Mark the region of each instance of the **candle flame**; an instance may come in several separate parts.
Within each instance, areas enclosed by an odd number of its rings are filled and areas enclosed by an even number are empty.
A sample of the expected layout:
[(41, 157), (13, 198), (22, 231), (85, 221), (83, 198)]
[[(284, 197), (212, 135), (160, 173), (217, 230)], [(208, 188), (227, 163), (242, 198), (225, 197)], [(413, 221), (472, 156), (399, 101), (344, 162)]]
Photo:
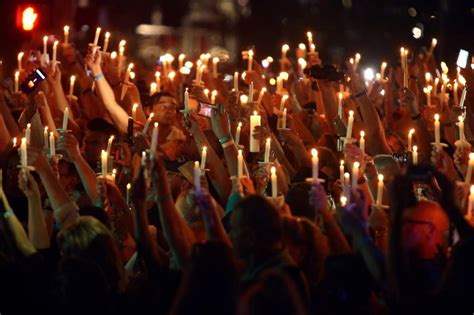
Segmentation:
[(342, 207), (345, 207), (347, 204), (347, 197), (343, 195), (340, 197), (340, 202)]
[(276, 169), (273, 165), (271, 168), (271, 175), (276, 175)]
[(108, 39), (109, 39), (111, 34), (109, 33), (111, 32), (106, 32), (105, 34), (105, 38)]
[(318, 153), (317, 149), (313, 148), (311, 151), (311, 155), (314, 157), (318, 157)]
[(298, 45), (299, 49), (304, 50), (306, 50), (306, 47), (304, 43), (301, 43)]
[(360, 131), (360, 135), (362, 139), (363, 138), (365, 137), (365, 131)]
[(381, 182), (383, 182), (384, 178), (384, 175), (383, 174), (379, 174), (378, 176), (378, 180)]
[(67, 25), (66, 25), (63, 27), (64, 33), (68, 34), (66, 33), (70, 33), (69, 32), (70, 27)]
[(434, 48), (437, 44), (437, 39), (435, 38), (433, 38), (431, 44)]
[(344, 162), (345, 164), (344, 160), (341, 160), (340, 163), (341, 166), (344, 166)]
[(412, 151), (416, 153), (418, 149), (418, 148), (415, 144), (415, 146), (413, 146), (412, 150), (414, 150)]
[(440, 115), (439, 114), (435, 114), (434, 117), (435, 121), (439, 121), (440, 117)]
[(127, 190), (131, 190), (131, 183), (128, 183), (126, 186)]
[(349, 116), (352, 117), (354, 116), (354, 111), (350, 110), (349, 112)]
[(471, 185), (470, 190), (470, 194), (473, 194), (474, 196), (474, 185)]
[(358, 168), (357, 169), (360, 167), (360, 163), (356, 161), (356, 162), (353, 163), (354, 168)]
[(285, 54), (289, 49), (289, 45), (288, 44), (284, 44), (282, 47), (282, 50)]
[(474, 160), (474, 152), (471, 152), (469, 155), (469, 159), (472, 160)]
[(415, 129), (410, 129), (409, 132), (410, 137), (411, 136), (415, 133)]

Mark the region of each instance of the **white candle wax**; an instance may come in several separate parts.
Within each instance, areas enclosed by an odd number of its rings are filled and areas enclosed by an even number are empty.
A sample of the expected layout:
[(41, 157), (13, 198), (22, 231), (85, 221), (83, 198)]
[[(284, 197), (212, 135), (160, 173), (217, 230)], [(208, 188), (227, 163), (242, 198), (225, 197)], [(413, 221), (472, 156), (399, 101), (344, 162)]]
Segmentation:
[(283, 110), (285, 106), (285, 104), (289, 97), (287, 96), (289, 95), (283, 95), (281, 99), (280, 106), (280, 112), (283, 112)]
[(128, 183), (126, 186), (126, 201), (127, 205), (130, 205), (130, 195), (131, 187), (131, 183)]
[(344, 174), (345, 172), (344, 163), (345, 165), (344, 160), (341, 160), (340, 163), (339, 172), (340, 170), (340, 179), (341, 185), (344, 185)]
[(317, 150), (313, 148), (311, 151), (312, 157), (312, 178), (313, 182), (317, 182), (317, 181), (319, 177), (319, 161), (318, 152)]
[(467, 90), (465, 86), (462, 91), (462, 92), (460, 100), (459, 105), (462, 109), (464, 107), (464, 103), (466, 98), (466, 94)]
[(239, 74), (240, 73), (236, 72), (234, 74), (234, 79), (233, 84), (235, 93), (236, 92), (238, 92), (238, 84)]
[(257, 101), (257, 105), (259, 105), (261, 102), (266, 91), (266, 88), (262, 88), (260, 91), (259, 96)]
[(47, 54), (47, 50), (48, 36), (44, 36), (43, 39), (43, 55), (46, 56)]
[(54, 133), (52, 132), (50, 132), (49, 137), (49, 152), (51, 157), (54, 157), (56, 155), (55, 146), (55, 140)]
[(252, 71), (253, 63), (253, 58), (254, 54), (253, 50), (249, 50), (248, 53), (248, 71)]
[(76, 79), (75, 75), (71, 75), (70, 80), (69, 92), (69, 96), (72, 96), (74, 92), (75, 81)]
[(381, 80), (384, 80), (385, 76), (385, 72), (387, 65), (387, 63), (386, 62), (382, 62), (380, 72), (381, 76)]
[(313, 53), (315, 52), (315, 48), (313, 44), (313, 39), (312, 34), (311, 32), (307, 32), (308, 44), (308, 45), (310, 48), (310, 52)]
[(413, 164), (413, 165), (417, 165), (418, 163), (418, 148), (417, 146), (413, 146), (412, 158)]
[(361, 131), (360, 134), (359, 147), (363, 154), (364, 152), (365, 154), (365, 132), (363, 131)]
[(343, 94), (342, 92), (338, 92), (338, 116), (341, 120), (342, 118), (342, 106)]
[(236, 129), (235, 144), (238, 146), (240, 142), (240, 138), (242, 125), (242, 122), (239, 122)]
[(194, 187), (196, 192), (200, 191), (201, 189), (201, 181), (200, 183), (201, 175), (201, 171), (200, 166), (198, 161), (195, 161), (194, 168)]
[(19, 78), (20, 72), (18, 71), (16, 71), (14, 77), (14, 91), (15, 93), (19, 93)]
[(68, 113), (69, 111), (67, 107), (66, 107), (63, 113), (63, 118), (62, 127), (63, 131), (66, 131), (68, 127), (69, 113)]
[[(184, 64), (184, 60), (186, 56), (186, 55), (181, 53), (178, 57), (179, 69), (183, 68)], [(216, 56), (215, 58), (217, 58)]]
[(27, 167), (27, 140), (26, 138), (22, 138), (21, 141), (20, 149), (20, 153), (21, 167)]
[(108, 156), (110, 155), (111, 150), (114, 139), (114, 137), (115, 136), (111, 135), (108, 140), (107, 149), (106, 151)]
[(152, 120), (154, 116), (154, 113), (151, 113), (148, 118), (145, 124), (144, 128), (143, 133), (146, 134), (148, 130)]
[(57, 60), (57, 48), (59, 43), (58, 41), (54, 41), (53, 46), (52, 54), (52, 58), (53, 66), (56, 64)]
[(156, 82), (152, 82), (150, 85), (149, 95), (151, 96), (152, 95), (156, 93), (157, 91), (157, 84)]
[(286, 107), (283, 111), (282, 118), (282, 123), (281, 128), (286, 129), (287, 119), (287, 111)]
[(272, 193), (272, 197), (275, 198), (277, 197), (277, 193), (278, 189), (277, 182), (276, 169), (275, 167), (271, 167), (271, 177)]
[(344, 175), (344, 180), (343, 193), (350, 201), (350, 175), (347, 171)]
[(254, 86), (254, 84), (252, 81), (249, 86), (249, 98), (248, 96), (249, 103), (253, 103)]
[(27, 145), (30, 145), (31, 133), (31, 125), (32, 124), (28, 123), (25, 131), (25, 136)]
[(201, 170), (203, 170), (204, 171), (206, 166), (207, 154), (207, 147), (205, 146), (203, 146), (201, 154), (201, 164), (200, 162)]
[(49, 140), (48, 135), (49, 137), (48, 127), (46, 127), (48, 126), (44, 127), (43, 138), (44, 148), (47, 150), (49, 150)]
[(136, 115), (138, 107), (138, 104), (134, 103), (136, 104), (133, 104), (132, 111), (132, 118), (135, 122), (136, 120)]
[(97, 27), (93, 43), (94, 46), (98, 46), (99, 36), (100, 38), (101, 28), (99, 27)]
[(377, 193), (376, 203), (378, 206), (382, 206), (383, 197), (384, 181), (384, 176), (381, 174), (379, 174), (378, 177), (378, 183), (377, 188), (378, 186)]
[(24, 52), (20, 52), (18, 55), (17, 59), (18, 63), (18, 71), (21, 71), (22, 69), (22, 59), (24, 55)]
[(70, 27), (67, 25), (66, 24), (63, 28), (64, 34), (64, 44), (68, 44), (69, 38), (69, 33)]
[(187, 87), (184, 94), (184, 108), (185, 110), (189, 110), (189, 93)]
[(412, 150), (413, 134), (415, 133), (415, 129), (410, 129), (408, 135), (408, 151), (411, 152)]
[(243, 176), (243, 157), (242, 150), (238, 150), (237, 163), (237, 177), (240, 178)]
[(267, 138), (266, 140), (264, 156), (264, 163), (269, 163), (270, 152), (271, 146), (271, 138)]
[(353, 163), (352, 172), (352, 189), (356, 190), (358, 185), (359, 172), (360, 164), (359, 162), (355, 162)]
[(282, 59), (288, 58), (287, 57), (287, 53), (289, 49), (289, 45), (288, 44), (284, 44), (281, 49), (282, 55)]
[(434, 124), (435, 136), (435, 144), (437, 147), (441, 143), (440, 136), (440, 120), (439, 122), (440, 117), (439, 114), (435, 114), (434, 118), (435, 118)]
[(106, 178), (107, 174), (107, 170), (108, 156), (106, 151), (104, 150), (102, 150), (101, 153), (101, 169), (103, 178)]
[(103, 47), (103, 52), (106, 53), (108, 48), (110, 37), (110, 32), (106, 32), (105, 35)]
[(464, 126), (464, 117), (462, 116), (458, 116), (458, 120), (459, 120), (458, 124), (459, 132), (459, 139), (461, 143), (461, 144), (465, 141)]
[(467, 221), (472, 219), (472, 210), (474, 206), (474, 185), (471, 185), (470, 189), (470, 193), (468, 199), (468, 206), (466, 216)]
[(254, 137), (255, 127), (262, 125), (261, 124), (261, 116), (255, 111), (254, 111), (253, 115), (250, 116), (250, 152), (259, 152), (260, 150), (260, 141)]
[(150, 159), (153, 160), (156, 153), (158, 142), (158, 129), (159, 125), (157, 121), (156, 123), (155, 121), (154, 126), (152, 133), (152, 137), (150, 149)]
[(345, 145), (350, 142), (350, 140), (352, 137), (352, 131), (354, 119), (354, 113), (351, 109), (351, 111), (349, 111), (348, 123), (346, 133)]

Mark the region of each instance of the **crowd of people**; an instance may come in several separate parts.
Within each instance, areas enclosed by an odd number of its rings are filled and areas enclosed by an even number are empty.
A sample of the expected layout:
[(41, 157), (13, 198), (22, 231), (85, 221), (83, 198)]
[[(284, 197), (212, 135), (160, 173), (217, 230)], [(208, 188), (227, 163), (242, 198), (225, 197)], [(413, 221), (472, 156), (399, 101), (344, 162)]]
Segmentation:
[[(0, 312), (65, 313), (242, 314), (372, 314), (473, 313), (474, 304), (470, 298), (474, 283), (473, 230), (471, 226), (474, 189), (470, 192), (474, 162), (470, 141), (474, 130), (473, 96), (466, 87), (473, 85), (473, 69), (451, 67), (435, 59), (437, 50), (413, 47), (395, 53), (376, 76), (363, 76), (359, 53), (338, 68), (323, 65), (311, 37), (308, 45), (300, 44), (294, 53), (285, 46), (277, 62), (259, 55), (258, 48), (246, 51), (240, 68), (228, 61), (225, 51), (213, 56), (203, 51), (190, 56), (165, 54), (155, 65), (127, 56), (123, 41), (118, 54), (96, 44), (78, 48), (71, 42), (52, 43), (45, 39), (43, 52), (25, 46), (19, 60), (17, 75), (2, 79), (0, 90), (0, 155), (2, 164), (0, 230)], [(33, 79), (37, 68), (44, 76)]]

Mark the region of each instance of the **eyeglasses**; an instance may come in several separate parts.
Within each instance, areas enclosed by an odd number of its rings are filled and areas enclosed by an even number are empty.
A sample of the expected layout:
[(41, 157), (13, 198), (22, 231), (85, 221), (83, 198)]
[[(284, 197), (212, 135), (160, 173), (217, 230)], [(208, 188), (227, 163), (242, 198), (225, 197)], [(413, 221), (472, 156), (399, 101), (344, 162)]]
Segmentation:
[(161, 103), (161, 104), (159, 103), (157, 104), (156, 105), (159, 110), (164, 110), (168, 109), (166, 110), (176, 111), (176, 105), (172, 104)]

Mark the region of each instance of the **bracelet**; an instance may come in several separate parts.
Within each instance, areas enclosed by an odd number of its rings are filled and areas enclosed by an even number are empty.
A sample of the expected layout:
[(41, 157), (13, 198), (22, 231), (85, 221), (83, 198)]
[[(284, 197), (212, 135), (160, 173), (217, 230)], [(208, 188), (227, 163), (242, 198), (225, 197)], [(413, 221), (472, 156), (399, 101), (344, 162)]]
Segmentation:
[(222, 148), (224, 149), (235, 144), (234, 140), (230, 140), (222, 144)]
[(365, 90), (363, 91), (358, 93), (354, 95), (351, 95), (352, 100), (353, 99), (356, 99), (362, 96), (366, 95), (367, 91)]
[(102, 72), (98, 75), (93, 77), (93, 80), (96, 81), (97, 81), (103, 78), (104, 77), (104, 73)]
[(3, 217), (6, 219), (14, 215), (14, 211), (13, 213), (12, 209), (10, 209), (6, 210), (3, 214)]
[(219, 142), (221, 145), (231, 140), (233, 140), (231, 136), (229, 135), (225, 135), (227, 136), (224, 136), (220, 138), (219, 137)]
[(421, 113), (416, 114), (418, 115), (412, 116), (412, 120), (419, 120), (421, 117), (422, 119), (422, 117)]

